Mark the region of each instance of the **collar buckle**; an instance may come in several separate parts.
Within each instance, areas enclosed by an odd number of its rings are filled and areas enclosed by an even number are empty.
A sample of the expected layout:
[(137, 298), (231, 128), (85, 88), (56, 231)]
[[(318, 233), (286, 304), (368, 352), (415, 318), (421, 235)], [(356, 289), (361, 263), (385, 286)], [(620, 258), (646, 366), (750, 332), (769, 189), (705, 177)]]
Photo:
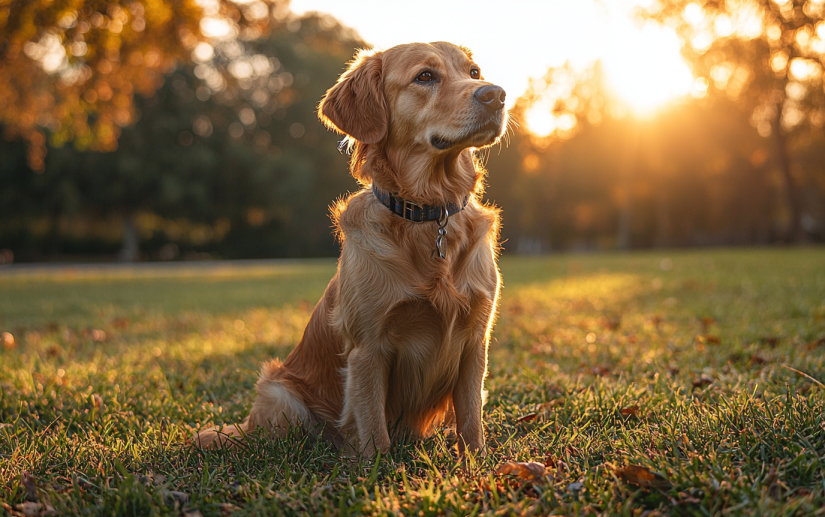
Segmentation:
[(424, 222), (422, 221), (416, 221), (413, 219), (414, 211), (416, 208), (423, 212), (423, 206), (408, 200), (404, 199), (402, 211), (403, 217), (415, 222)]

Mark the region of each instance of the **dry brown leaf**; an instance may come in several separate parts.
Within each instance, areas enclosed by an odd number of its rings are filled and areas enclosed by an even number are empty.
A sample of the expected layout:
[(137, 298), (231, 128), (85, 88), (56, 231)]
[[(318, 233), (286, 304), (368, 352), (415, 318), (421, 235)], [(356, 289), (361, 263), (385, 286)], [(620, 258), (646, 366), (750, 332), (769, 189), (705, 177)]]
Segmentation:
[(703, 332), (705, 332), (706, 333), (708, 328), (712, 325), (716, 323), (715, 319), (711, 317), (703, 317), (702, 319), (701, 317), (701, 321)]
[(535, 411), (539, 413), (549, 412), (548, 411), (555, 407), (559, 407), (564, 406), (566, 400), (562, 399), (557, 399), (552, 401), (538, 404)]
[(664, 476), (647, 468), (642, 466), (629, 465), (615, 470), (615, 473), (626, 482), (642, 487), (661, 488), (668, 488), (672, 485)]
[(537, 418), (537, 413), (529, 413), (519, 418), (515, 421), (520, 422), (526, 422), (531, 421)]
[(774, 346), (775, 348), (778, 343), (780, 338), (776, 336), (766, 336), (768, 337), (764, 337), (760, 338), (760, 341), (766, 344), (767, 344), (773, 348)]
[(750, 365), (761, 365), (766, 363), (767, 361), (766, 359), (757, 354), (753, 354), (749, 356), (749, 361), (748, 361)]
[(223, 516), (227, 516), (230, 515), (236, 511), (240, 510), (241, 508), (235, 505), (228, 503), (223, 503), (220, 505)]
[(692, 381), (692, 385), (695, 387), (703, 387), (707, 385), (711, 384), (715, 381), (713, 379), (705, 374), (703, 374), (698, 378)]
[(637, 414), (639, 409), (638, 405), (631, 405), (633, 406), (626, 407), (621, 409), (620, 414), (626, 416), (637, 416)]
[(25, 488), (27, 495), (27, 501), (38, 503), (39, 499), (36, 482), (34, 478), (29, 472), (23, 471), (21, 474), (20, 484)]
[(165, 500), (167, 504), (185, 504), (189, 499), (189, 494), (183, 493), (185, 492), (164, 490), (162, 493)]
[(540, 463), (534, 462), (507, 462), (498, 467), (496, 471), (497, 474), (511, 474), (521, 479), (524, 479), (530, 481), (536, 481), (552, 475), (547, 473), (545, 466)]
[(14, 515), (22, 515), (27, 517), (34, 516), (44, 516), (54, 514), (55, 510), (52, 506), (34, 502), (27, 501), (15, 506), (19, 513)]

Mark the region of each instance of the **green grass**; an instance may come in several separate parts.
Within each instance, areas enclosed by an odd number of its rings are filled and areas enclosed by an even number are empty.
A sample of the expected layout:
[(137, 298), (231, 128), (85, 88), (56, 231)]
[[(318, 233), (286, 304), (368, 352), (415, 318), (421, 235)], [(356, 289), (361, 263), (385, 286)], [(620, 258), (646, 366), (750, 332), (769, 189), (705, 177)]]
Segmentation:
[[(287, 265), (155, 273), (74, 271), (41, 276), (0, 276), (0, 330), (14, 334), (16, 347), (0, 350), (0, 423), (11, 424), (0, 428), (0, 499), (9, 513), (28, 497), (20, 475), (26, 470), (38, 481), (39, 498), (62, 514), (115, 515), (184, 514), (221, 515), (318, 514), (499, 515), (814, 515), (825, 505), (825, 307), (825, 252), (816, 249), (665, 252), (502, 259), (505, 288), (491, 350), (485, 422), (489, 456), (459, 460), (444, 433), (420, 443), (398, 444), (386, 457), (349, 460), (325, 443), (297, 430), (284, 440), (271, 441), (253, 435), (243, 453), (199, 452), (184, 444), (191, 432), (209, 423), (236, 422), (245, 416), (260, 363), (271, 356), (285, 357), (298, 340), (312, 308), (334, 270), (335, 261), (316, 261)], [(495, 473), (498, 466), (508, 461), (535, 461), (547, 466), (548, 477), (530, 482)], [(626, 481), (620, 468), (630, 465), (646, 467), (669, 480), (654, 487), (640, 487)]]

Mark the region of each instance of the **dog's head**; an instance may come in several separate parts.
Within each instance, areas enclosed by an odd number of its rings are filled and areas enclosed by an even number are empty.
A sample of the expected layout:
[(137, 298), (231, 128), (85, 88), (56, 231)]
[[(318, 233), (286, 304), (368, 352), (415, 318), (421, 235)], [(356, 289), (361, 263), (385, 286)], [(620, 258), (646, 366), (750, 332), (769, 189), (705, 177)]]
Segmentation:
[(503, 89), (484, 80), (480, 69), (467, 49), (449, 43), (440, 42), (428, 44), (420, 43), (400, 45), (381, 52), (361, 51), (319, 104), (319, 117), (327, 126), (362, 144), (379, 144), (390, 150), (403, 150), (404, 154), (431, 155), (436, 158), (441, 155), (456, 154), (467, 148), (478, 148), (494, 144), (504, 132), (506, 121), (504, 105), (505, 93)]

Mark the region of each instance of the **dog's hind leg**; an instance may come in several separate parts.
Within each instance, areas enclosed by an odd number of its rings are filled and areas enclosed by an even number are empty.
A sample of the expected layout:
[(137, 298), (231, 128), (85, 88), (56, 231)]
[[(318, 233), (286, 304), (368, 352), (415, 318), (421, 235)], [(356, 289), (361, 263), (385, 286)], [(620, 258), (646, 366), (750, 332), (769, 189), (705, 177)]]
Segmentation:
[(260, 377), (256, 385), (257, 396), (249, 416), (242, 424), (208, 428), (198, 433), (193, 439), (195, 445), (203, 449), (232, 447), (242, 440), (244, 434), (262, 427), (279, 436), (284, 436), (292, 426), (305, 426), (310, 424), (310, 413), (300, 398), (291, 387), (289, 382), (282, 378), (282, 365), (277, 359), (264, 364)]

